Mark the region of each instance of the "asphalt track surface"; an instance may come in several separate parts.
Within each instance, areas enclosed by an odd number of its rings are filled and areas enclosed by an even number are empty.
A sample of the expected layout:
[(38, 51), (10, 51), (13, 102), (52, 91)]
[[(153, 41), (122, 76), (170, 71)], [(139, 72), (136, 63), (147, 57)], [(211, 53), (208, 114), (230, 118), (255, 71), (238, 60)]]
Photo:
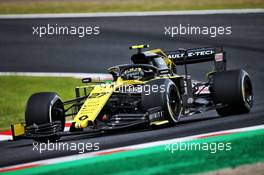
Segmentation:
[[(188, 15), (178, 16), (114, 17), (82, 18), (40, 19), (0, 19), (0, 72), (18, 71), (29, 72), (104, 72), (107, 67), (117, 64), (127, 63), (130, 62), (130, 55), (134, 52), (128, 50), (128, 46), (140, 43), (147, 43), (151, 45), (151, 48), (162, 48), (165, 50), (174, 50), (178, 48), (187, 48), (209, 46), (223, 46), (227, 53), (228, 65), (228, 69), (236, 69), (243, 68), (248, 71), (252, 78), (254, 89), (254, 106), (251, 113), (243, 115), (239, 115), (221, 118), (213, 111), (194, 118), (202, 120), (185, 121), (174, 127), (165, 127), (154, 130), (142, 130), (131, 132), (122, 132), (109, 135), (95, 136), (71, 136), (63, 137), (61, 141), (66, 142), (83, 143), (100, 143), (100, 150), (104, 149), (162, 140), (197, 134), (235, 128), (264, 124), (264, 92), (264, 37), (263, 33), (264, 29), (264, 14), (221, 14), (216, 15)], [(32, 140), (23, 140), (12, 142), (5, 141), (0, 143), (0, 167), (74, 154), (78, 152), (64, 151), (47, 151), (41, 154), (37, 151), (33, 151)], [(51, 36), (40, 38), (32, 35), (32, 26), (40, 26), (48, 24), (54, 24), (72, 26), (100, 26), (101, 31), (99, 35), (91, 37), (79, 38), (75, 36)], [(172, 38), (168, 36), (164, 35), (164, 26), (176, 26), (180, 24), (189, 24), (195, 26), (232, 26), (232, 34), (227, 36), (221, 36), (214, 38), (203, 36), (179, 36)], [(195, 79), (202, 79), (208, 67), (205, 63), (197, 65), (189, 66), (190, 72)]]

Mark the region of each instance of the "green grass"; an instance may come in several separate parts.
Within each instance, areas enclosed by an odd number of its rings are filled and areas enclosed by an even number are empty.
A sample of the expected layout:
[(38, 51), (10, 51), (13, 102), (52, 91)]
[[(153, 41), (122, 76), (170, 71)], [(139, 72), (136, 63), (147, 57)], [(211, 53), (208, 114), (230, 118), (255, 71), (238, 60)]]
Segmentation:
[(0, 14), (14, 14), (41, 13), (69, 13), (102, 12), (107, 12), (142, 11), (161, 11), (184, 10), (190, 10), (213, 9), (230, 9), (253, 8), (264, 8), (264, 0), (221, 0), (217, 1), (207, 0), (163, 0), (164, 1), (156, 0), (92, 0), (0, 0)]
[(178, 151), (173, 154), (165, 150), (163, 145), (155, 147), (112, 154), (99, 156), (94, 158), (90, 158), (68, 162), (31, 168), (2, 174), (17, 175), (32, 175), (39, 174), (43, 175), (52, 174), (56, 174), (61, 175), (65, 174), (70, 175), (88, 174), (93, 175), (101, 175), (99, 174), (108, 175), (112, 174), (129, 175), (136, 174), (147, 175), (172, 174), (176, 175), (181, 174), (188, 174), (201, 173), (226, 168), (234, 167), (246, 164), (252, 164), (264, 161), (264, 153), (263, 149), (264, 139), (264, 130), (255, 130), (257, 131), (252, 131), (208, 138), (192, 141), (192, 143), (226, 143), (228, 142), (232, 144), (232, 149), (229, 151), (218, 151), (217, 153), (213, 154), (207, 151), (196, 151), (192, 150), (184, 151)]
[(61, 97), (64, 100), (75, 97), (75, 93), (74, 88), (79, 85), (81, 85), (81, 81), (77, 79), (71, 78), (66, 78), (44, 77), (35, 77), (5, 76), (1, 76), (0, 79), (0, 130), (4, 130), (10, 127), (10, 124), (24, 121), (24, 113), (26, 102), (30, 95), (36, 92), (47, 91), (53, 92), (57, 92)]

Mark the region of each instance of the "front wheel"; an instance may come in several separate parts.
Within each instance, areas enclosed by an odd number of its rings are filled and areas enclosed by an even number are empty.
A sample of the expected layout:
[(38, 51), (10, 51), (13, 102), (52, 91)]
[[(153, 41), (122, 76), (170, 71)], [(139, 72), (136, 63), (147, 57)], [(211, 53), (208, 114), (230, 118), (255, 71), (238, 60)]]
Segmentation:
[[(25, 118), (26, 126), (38, 125), (47, 124), (52, 122), (59, 121), (61, 125), (59, 131), (63, 131), (65, 126), (64, 106), (63, 105), (61, 98), (55, 93), (51, 92), (43, 92), (39, 93), (36, 93), (32, 95), (31, 96), (28, 100), (26, 107), (25, 114)], [(36, 139), (37, 141), (48, 140), (54, 140), (54, 138), (52, 137), (44, 137), (46, 138)], [(56, 139), (58, 138), (56, 135)]]

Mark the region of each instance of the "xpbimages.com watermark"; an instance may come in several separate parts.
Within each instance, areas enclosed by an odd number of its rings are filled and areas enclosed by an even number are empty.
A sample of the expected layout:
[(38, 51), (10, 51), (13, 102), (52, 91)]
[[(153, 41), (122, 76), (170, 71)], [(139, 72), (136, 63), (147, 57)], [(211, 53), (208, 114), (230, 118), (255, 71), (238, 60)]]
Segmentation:
[(168, 144), (164, 145), (164, 146), (165, 151), (167, 151), (173, 154), (177, 152), (178, 151), (207, 151), (211, 153), (212, 154), (223, 151), (230, 151), (232, 148), (232, 144), (229, 142), (211, 142), (209, 143), (205, 142), (199, 143), (201, 142), (181, 142), (182, 141), (172, 144)]
[(164, 34), (169, 36), (172, 37), (176, 37), (182, 35), (200, 35), (209, 36), (213, 38), (216, 37), (226, 35), (231, 35), (232, 33), (232, 27), (230, 26), (193, 26), (189, 24), (185, 25), (181, 24), (173, 26), (165, 26), (164, 29)]
[[(111, 84), (101, 84), (96, 86), (100, 86), (100, 88), (106, 88), (106, 89), (110, 88), (114, 86), (118, 86), (117, 88), (114, 88), (114, 92), (116, 93), (131, 94), (136, 94), (141, 93), (145, 95), (149, 95), (153, 93), (164, 93), (166, 91), (166, 87), (165, 84), (160, 85), (152, 84), (154, 85), (146, 84), (137, 84), (133, 85), (127, 84), (121, 86), (117, 85), (119, 84), (115, 82)], [(95, 96), (93, 96), (91, 94), (90, 98)], [(101, 95), (103, 94), (102, 92)]]
[(35, 151), (39, 152), (40, 154), (46, 151), (78, 151), (79, 154), (83, 153), (87, 151), (98, 151), (100, 148), (100, 144), (96, 142), (96, 143), (85, 142), (85, 143), (80, 142), (78, 143), (70, 142), (72, 143), (64, 142), (50, 142), (49, 139), (46, 143), (34, 142), (33, 141), (33, 146), (32, 150)]
[(45, 36), (76, 36), (80, 38), (81, 38), (93, 35), (99, 35), (100, 33), (100, 27), (98, 26), (62, 26), (57, 24), (53, 25), (47, 24), (48, 25), (38, 26), (33, 26), (32, 29), (32, 35), (36, 36), (41, 38)]

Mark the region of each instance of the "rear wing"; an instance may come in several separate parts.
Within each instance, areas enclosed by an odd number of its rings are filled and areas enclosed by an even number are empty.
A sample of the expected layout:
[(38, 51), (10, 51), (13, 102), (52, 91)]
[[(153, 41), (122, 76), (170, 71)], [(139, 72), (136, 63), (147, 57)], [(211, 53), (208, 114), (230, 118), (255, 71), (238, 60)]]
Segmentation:
[(171, 61), (176, 65), (182, 65), (198, 63), (206, 62), (210, 61), (214, 61), (215, 63), (215, 71), (225, 71), (226, 69), (226, 55), (222, 47), (217, 47), (213, 48), (211, 47), (207, 47), (205, 48), (199, 48), (184, 50), (180, 49), (175, 51), (166, 51), (164, 52)]

